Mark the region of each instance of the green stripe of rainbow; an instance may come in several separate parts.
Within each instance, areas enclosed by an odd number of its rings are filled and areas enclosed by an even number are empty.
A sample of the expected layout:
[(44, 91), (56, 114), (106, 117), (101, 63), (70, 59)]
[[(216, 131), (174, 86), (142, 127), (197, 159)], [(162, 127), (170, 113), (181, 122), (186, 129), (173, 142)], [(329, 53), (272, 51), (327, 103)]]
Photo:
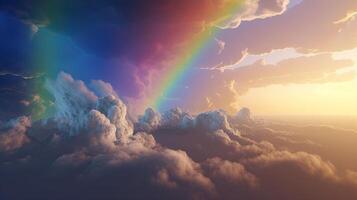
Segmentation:
[[(172, 93), (179, 82), (184, 76), (188, 70), (192, 67), (197, 57), (199, 57), (203, 51), (206, 47), (209, 41), (211, 41), (215, 36), (222, 29), (220, 29), (212, 25), (209, 29), (204, 31), (196, 37), (193, 38), (190, 42), (192, 45), (188, 47), (186, 52), (190, 52), (189, 56), (186, 54), (178, 58), (172, 68), (168, 70), (167, 74), (161, 82), (156, 90), (157, 92), (151, 100), (152, 101), (148, 104), (157, 110), (163, 105), (167, 96)], [(243, 0), (234, 0), (233, 2), (228, 4), (217, 13), (213, 16), (226, 16), (228, 17), (237, 12), (238, 12), (244, 2)], [(224, 20), (229, 20), (228, 18)]]

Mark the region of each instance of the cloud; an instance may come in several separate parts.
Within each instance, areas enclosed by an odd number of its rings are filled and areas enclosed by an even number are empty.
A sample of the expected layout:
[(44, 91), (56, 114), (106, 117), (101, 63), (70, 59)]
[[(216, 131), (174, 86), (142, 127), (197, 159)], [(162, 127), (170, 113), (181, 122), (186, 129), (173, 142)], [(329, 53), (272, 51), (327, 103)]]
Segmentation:
[(94, 145), (99, 145), (103, 144), (105, 146), (114, 147), (114, 144), (117, 139), (115, 132), (116, 132), (116, 128), (113, 124), (112, 125), (107, 117), (103, 114), (96, 110), (92, 110), (89, 112), (88, 121), (86, 126), (88, 129), (88, 133), (86, 133), (94, 136), (94, 138), (91, 138), (91, 145), (96, 146)]
[[(319, 156), (313, 155), (303, 152), (292, 153), (285, 151), (275, 152), (261, 155), (256, 157), (242, 162), (247, 164), (247, 166), (254, 166), (254, 168), (258, 168), (265, 169), (272, 167), (271, 166), (283, 164), (283, 165), (291, 163), (300, 163), (299, 165), (293, 166), (299, 168), (303, 171), (309, 174), (321, 176), (323, 178), (335, 179), (335, 168), (332, 163), (327, 162), (323, 161)], [(255, 169), (251, 169), (254, 171)]]
[(173, 108), (175, 109), (171, 109), (165, 112), (161, 115), (161, 125), (162, 127), (170, 129), (175, 128), (191, 128), (193, 127), (195, 122), (193, 116), (192, 116), (188, 113), (184, 112), (179, 108)]
[(249, 108), (243, 107), (243, 109), (242, 107), (238, 113), (237, 112), (236, 118), (238, 122), (248, 123), (252, 123), (253, 121), (251, 117), (251, 110), (250, 112)]
[[(247, 91), (251, 88), (268, 86), (274, 84), (304, 83), (315, 83), (334, 82), (350, 80), (354, 78), (354, 73), (343, 74), (341, 75), (336, 73), (339, 69), (347, 68), (353, 65), (352, 60), (334, 60), (328, 53), (309, 57), (302, 57), (294, 58), (282, 61), (276, 64), (268, 65), (261, 62), (257, 62), (249, 66), (243, 67), (228, 72), (226, 74), (238, 82), (237, 86), (240, 93)], [(225, 78), (229, 78), (226, 75)]]
[(90, 88), (94, 90), (94, 91), (98, 97), (103, 97), (111, 95), (117, 97), (118, 97), (117, 94), (111, 85), (111, 84), (105, 82), (101, 80), (93, 80), (90, 85)]
[[(241, 52), (247, 49), (250, 54), (261, 54), (269, 52), (275, 49), (293, 48), (297, 49), (301, 52), (329, 52), (342, 51), (355, 48), (357, 41), (355, 38), (356, 26), (350, 27), (342, 32), (339, 31), (345, 24), (333, 24), (333, 22), (346, 16), (347, 12), (356, 8), (356, 1), (349, 0), (342, 2), (334, 0), (325, 1), (317, 0), (303, 1), (298, 5), (285, 12), (281, 15), (250, 23), (243, 24), (237, 29), (222, 32), (216, 37), (224, 40), (226, 44), (225, 49), (219, 57), (213, 57), (212, 63), (221, 63), (224, 65), (231, 65), (242, 58)], [(320, 14), (316, 15), (316, 10), (320, 10)]]
[(16, 119), (14, 119), (6, 123), (2, 124), (0, 124), (0, 152), (6, 151), (10, 151), (15, 150), (22, 147), (25, 144), (29, 142), (29, 138), (27, 137), (26, 133), (28, 129), (31, 125), (31, 120), (29, 117), (23, 116)]
[[(55, 81), (48, 80), (46, 86), (54, 97), (55, 109), (55, 115), (53, 119), (59, 123), (56, 123), (66, 130), (70, 129), (70, 134), (74, 134), (79, 132), (88, 127), (88, 124), (95, 123), (98, 121), (105, 122), (105, 124), (110, 124), (114, 126), (114, 130), (117, 138), (126, 137), (132, 134), (132, 125), (127, 120), (127, 108), (119, 98), (117, 98), (117, 95), (109, 84), (102, 81), (93, 82), (92, 84), (98, 94), (105, 97), (98, 98), (94, 92), (90, 91), (82, 81), (76, 81), (68, 74), (61, 72)], [(93, 116), (96, 120), (93, 122)]]
[[(0, 136), (7, 138), (5, 151), (0, 152), (1, 197), (7, 199), (21, 199), (25, 198), (42, 199), (52, 198), (59, 199), (74, 199), (78, 198), (95, 199), (114, 199), (119, 197), (126, 199), (234, 199), (238, 196), (245, 199), (279, 199), (283, 198), (298, 199), (302, 197), (316, 199), (335, 199), (340, 196), (344, 199), (355, 199), (357, 195), (354, 170), (342, 173), (331, 163), (314, 154), (279, 149), (269, 142), (254, 140), (241, 127), (259, 126), (250, 116), (249, 109), (244, 108), (235, 116), (229, 116), (223, 111), (209, 111), (192, 116), (178, 108), (162, 113), (149, 109), (135, 121), (127, 120), (126, 106), (118, 97), (109, 92), (107, 96), (97, 97), (83, 82), (75, 80), (68, 74), (61, 73), (55, 81), (50, 80), (46, 83), (50, 91), (55, 97), (55, 112), (46, 119), (32, 122), (26, 116), (1, 125), (5, 130)], [(76, 117), (80, 117), (80, 126), (72, 121)], [(98, 94), (105, 94), (105, 86)], [(38, 139), (41, 135), (46, 135), (42, 141)]]
[(212, 177), (218, 181), (219, 180), (224, 183), (230, 183), (229, 187), (233, 186), (234, 187), (239, 187), (242, 185), (246, 185), (250, 187), (257, 187), (258, 181), (257, 177), (244, 169), (246, 168), (242, 165), (242, 164), (226, 160), (222, 160), (216, 157), (214, 158), (209, 159), (202, 165), (207, 168), (208, 174), (212, 174), (209, 176)]
[(145, 111), (144, 115), (140, 116), (139, 115), (138, 122), (136, 125), (136, 129), (139, 131), (151, 132), (152, 131), (156, 129), (160, 124), (161, 117), (160, 114), (155, 111), (151, 108), (147, 108)]
[(268, 64), (261, 60), (246, 66), (235, 68), (222, 70), (197, 70), (199, 76), (193, 80), (190, 80), (190, 91), (200, 91), (200, 94), (193, 92), (185, 95), (185, 100), (190, 103), (183, 103), (183, 108), (195, 111), (207, 110), (207, 105), (203, 103), (208, 96), (211, 104), (211, 109), (220, 108), (229, 111), (233, 111), (237, 112), (239, 108), (239, 97), (249, 91), (250, 89), (264, 87), (276, 84), (280, 85), (295, 84), (318, 84), (338, 82), (344, 82), (352, 80), (356, 77), (356, 72), (349, 70), (354, 64), (354, 61), (349, 59), (334, 59), (332, 54), (328, 53), (314, 55), (297, 57), (284, 60), (274, 64)]
[(274, 16), (279, 15), (285, 12), (289, 3), (289, 0), (270, 0), (266, 1), (258, 0), (247, 0), (241, 2), (237, 12), (234, 12), (231, 14), (222, 18), (218, 19), (215, 23), (218, 27), (223, 29), (230, 28), (236, 28), (244, 21), (252, 21), (258, 19), (263, 19)]
[(80, 130), (81, 128), (85, 126), (86, 120), (85, 116), (91, 109), (95, 104), (97, 98), (94, 93), (87, 88), (84, 82), (80, 81), (74, 80), (71, 75), (61, 72), (58, 76), (56, 80), (47, 80), (46, 87), (52, 95), (54, 97), (56, 113), (54, 118), (58, 123), (59, 125), (64, 126), (63, 129), (71, 128), (70, 134), (74, 134)]
[[(32, 87), (34, 83), (40, 82), (44, 78), (40, 75), (28, 73), (20, 74), (22, 73), (15, 73), (5, 72), (0, 75), (0, 102), (1, 106), (0, 113), (0, 119), (6, 121), (17, 117), (21, 115), (25, 115), (27, 116), (32, 114), (32, 107), (41, 107), (41, 102), (36, 99), (37, 94), (32, 92), (33, 88)], [(18, 72), (14, 66), (13, 71)]]
[(0, 76), (13, 76), (21, 78), (25, 80), (39, 78), (41, 75), (42, 77), (42, 74), (38, 74), (33, 76), (29, 75), (30, 76), (26, 75), (19, 74), (8, 72), (1, 72), (0, 70)]
[[(246, 169), (257, 175), (260, 179), (262, 193), (257, 195), (269, 199), (277, 199), (284, 198), (299, 199), (303, 196), (310, 198), (332, 199), (340, 197), (348, 199), (355, 195), (352, 191), (346, 188), (342, 189), (344, 184), (340, 184), (339, 180), (340, 178), (337, 174), (333, 165), (328, 162), (322, 161), (320, 157), (318, 156), (302, 152), (293, 153), (281, 151), (283, 152), (274, 152), (256, 157), (251, 159), (245, 163)], [(279, 192), (275, 193), (268, 192), (279, 188)], [(296, 195), (293, 191), (298, 193), (301, 195)]]
[[(40, 135), (39, 131), (48, 131), (50, 136), (46, 143), (41, 143), (34, 139), (25, 140), (30, 144), (28, 149), (21, 149), (20, 138), (13, 136), (12, 131), (19, 135), (28, 131), (27, 127), (32, 124), (24, 119), (8, 123), (12, 125), (10, 130), (4, 134), (8, 139), (6, 150), (10, 150), (9, 144), (11, 144), (11, 150), (18, 149), (29, 156), (18, 164), (19, 154), (9, 154), (5, 152), (1, 156), (10, 157), (10, 163), (1, 162), (0, 168), (8, 173), (1, 182), (1, 186), (8, 180), (22, 187), (20, 176), (11, 176), (20, 168), (29, 169), (35, 167), (29, 178), (32, 183), (36, 183), (36, 187), (23, 187), (24, 193), (31, 192), (31, 198), (42, 198), (50, 196), (46, 179), (49, 178), (57, 180), (50, 187), (62, 188), (68, 191), (65, 195), (56, 190), (57, 198), (73, 198), (80, 193), (89, 198), (103, 198), (111, 198), (118, 196), (129, 198), (152, 198), (164, 197), (181, 199), (196, 196), (202, 198), (214, 191), (214, 187), (209, 178), (203, 175), (199, 164), (193, 161), (183, 152), (160, 147), (152, 136), (145, 133), (137, 133), (133, 135), (126, 117), (125, 105), (114, 96), (110, 95), (105, 97), (97, 98), (86, 86), (83, 82), (74, 80), (69, 74), (61, 73), (55, 81), (48, 81), (47, 86), (55, 97), (56, 110), (53, 116), (33, 125), (40, 126), (30, 132), (32, 137)], [(18, 199), (23, 198), (22, 194), (11, 193), (13, 184), (2, 187), (6, 191), (1, 197)], [(67, 122), (76, 116), (69, 112), (73, 107), (80, 111), (81, 125)], [(104, 180), (100, 187), (93, 188), (99, 180)], [(114, 189), (112, 183), (117, 183), (120, 189)], [(34, 166), (46, 166), (50, 166), (44, 170)], [(134, 194), (137, 189), (142, 190), (141, 194)], [(35, 150), (41, 148), (40, 153)], [(70, 189), (78, 185), (75, 190)], [(18, 121), (25, 125), (20, 126)], [(87, 192), (90, 187), (92, 192)], [(75, 88), (77, 93), (72, 92)], [(103, 191), (106, 195), (102, 196)]]
[(217, 41), (218, 48), (219, 48), (217, 53), (220, 54), (224, 51), (225, 43), (224, 41), (220, 40), (215, 38), (216, 43)]
[(344, 18), (338, 20), (333, 22), (335, 24), (345, 23), (347, 22), (355, 19), (355, 15), (357, 14), (357, 11), (351, 11), (353, 12), (348, 12)]
[(120, 99), (115, 97), (115, 96), (110, 95), (99, 99), (97, 103), (97, 107), (96, 108), (107, 116), (111, 123), (115, 125), (116, 129), (116, 134), (117, 138), (125, 138), (133, 134), (133, 129), (132, 125), (127, 119), (127, 110), (126, 106)]
[[(307, 151), (307, 152), (319, 155), (324, 159), (331, 161), (338, 169), (354, 169), (357, 167), (357, 163), (345, 155), (352, 155), (357, 153), (356, 149), (352, 148), (357, 138), (356, 131), (350, 128), (341, 128), (340, 119), (336, 117), (330, 119), (326, 118), (316, 122), (312, 119), (307, 119), (303, 118), (295, 121), (301, 121), (298, 123), (291, 123), (289, 119), (283, 119), (279, 120), (267, 119), (264, 120), (264, 126), (255, 126), (245, 127), (241, 129), (246, 137), (256, 141), (270, 141), (278, 149), (293, 151)], [(344, 119), (346, 125), (352, 124), (353, 119), (349, 122), (348, 118)]]
[[(351, 188), (356, 187), (342, 175), (341, 177), (332, 163), (324, 160), (319, 156), (304, 152), (276, 150), (272, 144), (265, 142), (260, 143), (253, 140), (240, 140), (227, 132), (222, 130), (214, 131), (215, 129), (210, 126), (216, 122), (212, 122), (206, 126), (201, 124), (199, 127), (204, 127), (203, 129), (171, 130), (158, 129), (153, 135), (159, 143), (169, 148), (185, 150), (190, 157), (197, 162), (201, 163), (207, 176), (215, 183), (218, 193), (222, 195), (226, 199), (235, 199), (237, 194), (249, 199), (260, 199), (264, 197), (268, 199), (287, 198), (297, 199), (302, 198), (294, 192), (300, 193), (307, 197), (323, 198), (327, 199), (342, 196), (349, 199), (356, 195)], [(322, 191), (327, 188), (331, 189), (327, 194), (317, 195), (315, 191)], [(259, 130), (256, 128), (251, 130), (249, 134), (259, 134)], [(231, 120), (238, 120), (240, 125), (245, 121), (235, 117)], [(261, 125), (251, 122), (248, 126), (258, 127)], [(248, 136), (244, 128), (244, 134), (240, 134), (243, 138)], [(228, 120), (232, 127), (237, 127), (237, 125)], [(240, 174), (239, 179), (234, 179), (236, 173)], [(240, 113), (247, 113), (247, 109), (243, 109)], [(281, 191), (273, 193), (270, 191), (275, 191), (280, 188)], [(282, 141), (287, 144), (291, 141)], [(213, 126), (223, 128), (226, 126)], [(276, 136), (272, 135), (266, 138), (270, 137), (274, 138)], [(340, 189), (347, 193), (339, 192)], [(208, 118), (206, 122), (211, 122)], [(350, 185), (345, 188), (345, 184)], [(312, 185), (313, 189), (308, 188)]]
[(195, 125), (199, 128), (203, 129), (205, 131), (212, 132), (222, 129), (220, 130), (229, 131), (233, 131), (228, 122), (225, 114), (219, 111), (211, 111), (213, 112), (208, 112), (199, 114), (196, 118), (195, 121)]

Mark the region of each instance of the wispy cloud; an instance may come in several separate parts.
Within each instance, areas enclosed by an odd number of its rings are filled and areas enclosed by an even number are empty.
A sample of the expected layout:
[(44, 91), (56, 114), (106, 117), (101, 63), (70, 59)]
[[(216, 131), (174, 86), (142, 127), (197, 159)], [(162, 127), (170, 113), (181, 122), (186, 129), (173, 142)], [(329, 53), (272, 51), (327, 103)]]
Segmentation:
[(346, 22), (354, 20), (357, 14), (357, 11), (351, 11), (347, 13), (346, 16), (338, 20), (333, 22), (335, 24), (339, 24), (346, 23)]

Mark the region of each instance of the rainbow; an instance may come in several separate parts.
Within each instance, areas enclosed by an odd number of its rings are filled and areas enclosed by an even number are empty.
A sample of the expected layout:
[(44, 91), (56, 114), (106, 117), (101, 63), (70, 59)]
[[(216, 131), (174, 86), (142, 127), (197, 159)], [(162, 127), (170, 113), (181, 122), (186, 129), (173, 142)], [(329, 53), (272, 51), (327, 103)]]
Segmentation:
[[(165, 76), (161, 81), (158, 87), (155, 91), (158, 91), (153, 96), (149, 105), (155, 109), (160, 111), (166, 100), (167, 96), (168, 96), (174, 92), (175, 88), (194, 64), (198, 57), (200, 57), (209, 44), (209, 41), (213, 40), (215, 37), (222, 29), (212, 25), (210, 25), (207, 30), (205, 30), (201, 33), (191, 39), (189, 43), (191, 44), (186, 50), (184, 55), (179, 56), (174, 63), (176, 63), (168, 71)], [(233, 14), (238, 12), (245, 0), (236, 0), (228, 4), (213, 16), (226, 16), (221, 22), (231, 19), (229, 17)]]
[[(149, 101), (146, 104), (160, 111), (167, 101), (167, 98), (174, 93), (181, 80), (186, 77), (191, 69), (195, 69), (194, 66), (200, 57), (210, 44), (209, 42), (213, 40), (220, 31), (221, 29), (211, 24), (202, 32), (194, 35), (189, 34), (187, 42), (188, 46), (184, 49), (184, 53), (178, 53), (176, 59), (171, 63), (175, 63), (163, 73), (162, 79), (158, 80), (157, 84), (155, 84), (154, 93), (145, 101)], [(43, 86), (44, 79), (49, 76), (54, 77), (63, 66), (59, 55), (61, 55), (60, 48), (56, 48), (61, 45), (61, 41), (57, 41), (59, 36), (50, 37), (56, 33), (53, 33), (45, 27), (36, 35), (47, 32), (34, 41), (34, 49), (29, 57), (34, 67), (35, 65), (34, 71), (43, 73), (43, 79), (41, 79), (33, 85), (32, 92), (37, 94), (42, 97), (40, 98), (50, 104), (51, 102), (51, 97)], [(209, 19), (220, 19), (219, 22), (224, 22), (232, 17), (232, 15), (238, 12), (245, 0), (227, 0), (222, 7), (215, 12), (204, 18)], [(40, 119), (47, 115), (47, 111), (43, 111), (34, 107), (33, 112), (34, 119)], [(60, 5), (46, 5), (49, 7), (60, 8)], [(56, 14), (60, 12), (60, 10), (54, 10)], [(67, 38), (60, 38), (64, 40)], [(78, 73), (82, 73), (79, 70)]]

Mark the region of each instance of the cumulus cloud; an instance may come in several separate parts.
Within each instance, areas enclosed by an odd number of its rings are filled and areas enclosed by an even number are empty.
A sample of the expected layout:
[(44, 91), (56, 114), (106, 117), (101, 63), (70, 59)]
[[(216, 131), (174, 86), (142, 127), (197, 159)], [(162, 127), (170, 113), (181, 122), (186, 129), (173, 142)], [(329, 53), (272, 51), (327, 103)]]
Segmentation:
[[(101, 130), (102, 128), (106, 129), (110, 132), (114, 131), (116, 138), (124, 138), (132, 134), (132, 125), (127, 120), (127, 109), (123, 102), (117, 97), (117, 95), (109, 84), (102, 81), (96, 81), (92, 83), (93, 87), (95, 88), (96, 94), (93, 92), (88, 89), (84, 82), (75, 80), (68, 74), (61, 72), (55, 81), (48, 80), (46, 86), (53, 96), (55, 105), (55, 113), (52, 119), (64, 130), (70, 130), (69, 134), (71, 135), (94, 128), (89, 126), (97, 124)], [(95, 95), (104, 96), (99, 98)], [(108, 135), (112, 135), (109, 132)]]
[(71, 75), (61, 72), (58, 76), (56, 80), (47, 80), (46, 87), (53, 96), (55, 100), (55, 105), (56, 113), (54, 117), (58, 124), (65, 126), (64, 129), (71, 128), (70, 134), (74, 134), (80, 130), (81, 128), (85, 126), (85, 115), (89, 112), (96, 102), (97, 98), (94, 93), (87, 88), (85, 84), (81, 81), (74, 80)]
[(196, 118), (195, 123), (196, 121), (196, 126), (203, 129), (204, 131), (213, 132), (219, 130), (232, 131), (232, 129), (229, 124), (226, 116), (223, 112), (219, 111), (211, 111), (213, 112), (208, 112), (199, 114)]
[(251, 117), (251, 112), (249, 108), (244, 107), (240, 109), (236, 116), (236, 118), (238, 122), (249, 123), (253, 122), (252, 118)]
[(117, 97), (118, 97), (117, 93), (115, 91), (111, 85), (111, 84), (105, 82), (101, 80), (93, 80), (90, 85), (90, 89), (91, 87), (98, 97), (105, 97), (111, 95)]
[(123, 102), (119, 99), (114, 96), (110, 95), (102, 98), (98, 100), (97, 105), (97, 109), (105, 114), (109, 119), (111, 123), (115, 125), (116, 129), (116, 134), (117, 138), (124, 138), (129, 136), (133, 134), (133, 129), (132, 125), (127, 119), (127, 109)]
[(190, 128), (194, 126), (194, 118), (188, 113), (184, 112), (179, 108), (174, 108), (176, 109), (171, 109), (163, 113), (161, 120), (161, 123), (164, 127), (169, 128)]
[[(69, 74), (61, 73), (55, 81), (48, 81), (47, 86), (55, 99), (55, 111), (51, 117), (33, 123), (25, 116), (1, 125), (1, 146), (5, 151), (0, 152), (1, 197), (7, 199), (21, 199), (25, 198), (42, 199), (46, 198), (65, 199), (113, 199), (117, 198), (132, 199), (235, 199), (239, 197), (245, 199), (298, 199), (302, 197), (306, 199), (335, 199), (339, 197), (352, 200), (356, 198), (355, 172), (351, 170), (341, 175), (336, 167), (330, 162), (323, 159), (319, 156), (305, 152), (295, 152), (276, 148), (271, 142), (254, 140), (240, 127), (258, 126), (251, 117), (249, 109), (244, 108), (235, 116), (228, 116), (225, 112), (220, 110), (191, 115), (178, 108), (159, 113), (151, 109), (147, 109), (144, 114), (134, 121), (127, 119), (126, 106), (113, 91), (108, 92), (109, 84), (99, 83), (107, 87), (97, 87), (100, 91), (93, 92), (87, 88), (84, 82), (74, 80)], [(40, 141), (34, 136), (47, 135), (46, 139)], [(28, 130), (32, 139), (26, 137)]]
[(115, 142), (117, 137), (116, 136), (115, 131), (116, 133), (116, 128), (113, 124), (112, 125), (107, 117), (103, 114), (96, 110), (91, 110), (89, 113), (87, 125), (88, 129), (88, 133), (86, 134), (91, 134), (95, 137), (91, 139), (91, 145), (98, 145), (95, 143), (100, 143), (105, 145), (106, 146), (114, 146), (114, 142)]
[(137, 130), (142, 131), (150, 132), (158, 127), (160, 124), (161, 117), (159, 113), (155, 111), (151, 108), (147, 108), (145, 111), (144, 115), (140, 116), (139, 117), (137, 125), (136, 123), (137, 129)]

